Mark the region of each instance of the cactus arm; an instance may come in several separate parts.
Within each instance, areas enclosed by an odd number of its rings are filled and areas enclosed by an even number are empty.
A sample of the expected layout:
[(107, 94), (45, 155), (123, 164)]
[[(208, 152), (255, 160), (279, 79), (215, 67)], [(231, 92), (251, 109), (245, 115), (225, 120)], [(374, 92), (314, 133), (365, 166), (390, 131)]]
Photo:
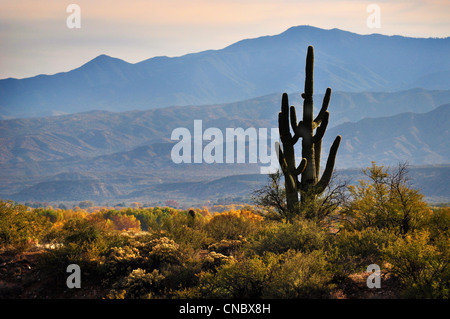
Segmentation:
[(301, 128), (302, 122), (301, 120), (298, 124), (297, 121), (297, 119), (295, 107), (291, 105), (290, 110), (290, 117), (291, 127), (294, 133), (294, 135), (292, 138), (292, 144), (295, 145), (299, 139), (301, 136), (302, 138), (301, 132)]
[(295, 190), (295, 182), (292, 177), (292, 175), (289, 170), (287, 162), (282, 150), (281, 151), (281, 146), (277, 141), (275, 145), (277, 148), (278, 146), (278, 150), (277, 154), (280, 165), (286, 180), (287, 180), (286, 184), (287, 190)]
[(296, 111), (294, 106), (291, 106), (290, 109), (290, 115), (291, 127), (294, 133), (295, 132), (296, 132), (298, 125), (297, 120)]
[(315, 168), (316, 176), (318, 179), (320, 172), (320, 165), (321, 151), (322, 139), (325, 133), (328, 124), (329, 118), (329, 113), (327, 110), (324, 114), (323, 119), (320, 125), (316, 131), (316, 133), (313, 138), (314, 148), (315, 164)]
[(313, 138), (313, 143), (316, 143), (322, 139), (324, 135), (328, 124), (329, 118), (329, 113), (327, 110), (324, 115), (323, 119), (320, 125), (316, 131), (316, 133)]
[(315, 163), (315, 167), (316, 177), (318, 178), (320, 175), (320, 164), (321, 154), (322, 138), (314, 143), (314, 149), (315, 159), (314, 157)]
[(335, 160), (338, 148), (341, 140), (341, 136), (339, 134), (335, 139), (330, 149), (329, 155), (327, 161), (325, 170), (321, 178), (314, 188), (314, 193), (319, 194), (323, 192), (329, 183), (331, 179), (332, 173), (334, 168)]
[(284, 155), (282, 151), (281, 146), (278, 142), (275, 142), (275, 146), (277, 149), (277, 155), (280, 166), (284, 174), (288, 172), (288, 169), (286, 161)]
[(277, 141), (275, 144), (278, 150), (277, 153), (278, 158), (283, 174), (285, 178), (285, 188), (286, 192), (287, 206), (289, 210), (293, 211), (298, 202), (297, 177), (292, 175), (287, 163), (285, 155), (284, 155), (280, 145)]
[(315, 117), (313, 127), (315, 128), (320, 125), (327, 111), (329, 105), (331, 94), (331, 88), (327, 88), (326, 92), (324, 96), (322, 106), (320, 111), (316, 118)]
[(306, 158), (302, 158), (302, 160), (298, 167), (296, 169), (294, 173), (297, 176), (301, 174), (302, 174), (306, 167), (307, 162)]
[(278, 119), (280, 138), (283, 145), (284, 156), (290, 173), (294, 171), (296, 167), (295, 162), (295, 156), (292, 137), (290, 132), (288, 95), (284, 92), (282, 99), (281, 111)]

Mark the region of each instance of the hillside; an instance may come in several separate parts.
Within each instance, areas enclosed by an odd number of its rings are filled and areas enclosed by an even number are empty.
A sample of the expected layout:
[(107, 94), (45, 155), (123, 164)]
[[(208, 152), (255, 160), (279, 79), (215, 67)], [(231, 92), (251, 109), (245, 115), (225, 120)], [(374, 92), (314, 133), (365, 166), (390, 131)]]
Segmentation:
[[(95, 111), (52, 117), (6, 120), (0, 121), (0, 164), (26, 163), (67, 159), (75, 157), (86, 158), (128, 151), (140, 146), (170, 141), (171, 133), (176, 127), (185, 127), (192, 130), (194, 120), (202, 120), (204, 128), (217, 127), (223, 131), (228, 127), (247, 127), (266, 128), (277, 127), (277, 116), (280, 106), (281, 94), (272, 94), (249, 100), (232, 103), (198, 106), (172, 107), (151, 110), (120, 112)], [(333, 92), (330, 104), (330, 121), (329, 128), (348, 121), (355, 122), (367, 117), (384, 117), (406, 112), (421, 113), (431, 111), (440, 105), (450, 103), (450, 90), (433, 90), (416, 89), (389, 93), (367, 92), (361, 93)], [(290, 94), (290, 102), (300, 108), (302, 101), (299, 93)], [(317, 110), (323, 95), (318, 94), (315, 98)]]
[[(201, 200), (225, 197), (242, 197), (261, 180), (235, 181), (229, 176), (259, 173), (261, 163), (205, 164), (175, 164), (170, 157), (175, 142), (165, 141), (109, 153), (92, 142), (85, 153), (76, 153), (79, 143), (67, 148), (76, 154), (67, 153), (57, 144), (52, 147), (56, 152), (52, 156), (61, 158), (33, 159), (32, 154), (37, 154), (44, 149), (43, 144), (37, 144), (36, 148), (12, 148), (9, 152), (21, 152), (28, 156), (13, 155), (14, 160), (8, 160), (2, 164), (0, 196), (17, 200), (52, 201), (74, 199), (85, 197), (98, 200), (138, 198), (142, 200), (179, 198)], [(450, 163), (448, 121), (450, 104), (446, 104), (426, 113), (403, 113), (388, 117), (366, 118), (356, 122), (347, 122), (329, 129), (325, 135), (322, 160), (326, 161), (329, 145), (337, 134), (344, 139), (337, 158), (337, 169), (344, 169), (369, 166), (373, 160), (379, 165), (393, 165), (406, 160), (412, 166)], [(57, 136), (52, 131), (58, 129), (58, 118), (65, 123), (72, 117), (104, 114), (118, 118), (111, 126), (126, 122), (142, 120), (142, 116), (130, 117), (135, 112), (117, 113), (94, 112), (78, 115), (38, 119), (35, 129), (42, 131), (30, 136), (36, 139), (44, 134)], [(241, 117), (237, 120), (224, 110), (233, 109), (229, 104), (222, 108), (201, 112), (201, 108), (196, 108), (199, 115), (206, 116), (205, 123), (219, 123), (222, 129), (237, 124), (243, 127), (257, 127), (270, 119)], [(443, 199), (450, 198), (445, 182), (435, 182), (448, 175), (448, 170), (444, 170), (427, 181), (428, 175), (419, 176), (417, 185), (426, 189), (427, 195)], [(115, 136), (130, 134), (127, 138), (136, 145), (153, 136), (142, 136), (141, 140), (133, 140), (131, 125), (129, 131), (113, 128), (108, 129), (119, 135), (110, 134), (110, 141), (118, 140)], [(168, 108), (149, 112), (166, 112), (178, 115), (173, 122), (170, 117), (165, 117), (166, 123), (183, 123), (180, 118), (181, 114)], [(84, 130), (78, 130), (80, 136), (90, 136), (91, 130), (98, 130), (102, 125), (95, 125), (97, 118)], [(161, 128), (152, 140), (165, 140), (161, 136), (171, 136)], [(75, 137), (71, 137), (69, 128), (65, 141), (79, 142)], [(183, 119), (189, 128), (193, 124), (187, 124), (193, 117)], [(84, 122), (74, 120), (75, 128)], [(33, 120), (13, 120), (25, 123)], [(7, 127), (13, 121), (3, 121)], [(117, 148), (128, 146), (118, 143)], [(109, 122), (105, 120), (103, 124), (105, 128)], [(162, 117), (161, 113), (153, 121)], [(17, 137), (11, 134), (12, 141)], [(224, 117), (212, 117), (219, 114)], [(189, 116), (196, 116), (195, 111)], [(34, 129), (30, 124), (29, 130)]]
[[(268, 180), (267, 175), (257, 174), (245, 174), (228, 176), (220, 178), (204, 177), (203, 181), (188, 180), (178, 181), (174, 179), (168, 182), (158, 179), (152, 179), (151, 175), (128, 174), (125, 179), (119, 172), (119, 176), (105, 175), (96, 175), (102, 178), (89, 178), (78, 180), (68, 176), (61, 180), (53, 180), (39, 183), (21, 190), (15, 194), (7, 197), (22, 202), (70, 202), (86, 200), (92, 200), (98, 203), (117, 203), (122, 201), (129, 202), (139, 201), (144, 203), (155, 202), (163, 202), (172, 198), (183, 205), (201, 205), (209, 201), (214, 203), (218, 201), (233, 202), (249, 202), (252, 192), (266, 184)], [(424, 195), (426, 200), (432, 203), (450, 202), (450, 193), (448, 189), (448, 181), (450, 177), (450, 165), (446, 165), (412, 166), (409, 171), (412, 187), (419, 190)], [(356, 184), (358, 180), (365, 178), (361, 169), (341, 169), (336, 171), (338, 181), (347, 181), (351, 184)]]
[(450, 104), (446, 104), (426, 113), (403, 113), (389, 117), (363, 119), (355, 123), (345, 123), (328, 130), (323, 146), (327, 149), (331, 144), (332, 138), (338, 134), (342, 136), (343, 142), (337, 160), (338, 167), (347, 167), (351, 166), (362, 167), (369, 166), (371, 161), (391, 165), (401, 161), (408, 161), (415, 164), (433, 164), (448, 163), (450, 158), (450, 151), (448, 143), (450, 136), (449, 124), (448, 120), (450, 116)]
[(300, 92), (303, 88), (305, 53), (308, 45), (314, 45), (316, 54), (315, 79), (316, 92), (324, 92), (327, 86), (337, 91), (359, 92), (366, 91), (397, 91), (419, 87), (427, 89), (448, 89), (450, 85), (450, 38), (439, 39), (411, 38), (399, 36), (361, 35), (337, 29), (325, 30), (308, 26), (297, 26), (289, 29), (278, 35), (242, 40), (220, 50), (212, 50), (175, 57), (156, 57), (132, 64), (117, 58), (101, 55), (72, 71), (49, 75), (43, 75), (22, 79), (0, 79), (0, 117), (5, 118), (57, 115), (95, 110), (122, 111), (157, 108), (179, 105), (199, 105), (239, 101), (279, 92)]
[[(161, 198), (189, 198), (196, 199), (219, 198), (228, 196), (239, 197), (247, 195), (251, 187), (259, 183), (261, 179), (247, 181), (237, 180), (227, 176), (259, 173), (259, 164), (176, 164), (171, 160), (170, 153), (174, 143), (156, 143), (148, 146), (143, 146), (127, 151), (87, 158), (74, 157), (62, 160), (25, 163), (17, 163), (5, 165), (1, 177), (3, 184), (0, 190), (1, 194), (17, 200), (33, 200), (38, 201), (78, 199), (83, 197), (101, 200), (112, 198), (140, 199)], [(341, 134), (344, 142), (338, 154), (337, 168), (364, 167), (369, 166), (372, 160), (384, 165), (394, 165), (398, 162), (407, 161), (412, 165), (448, 163), (450, 156), (447, 145), (449, 134), (446, 118), (450, 109), (450, 103), (424, 114), (406, 113), (384, 118), (365, 119), (355, 123), (345, 123), (330, 129), (324, 143), (324, 150), (336, 134)], [(422, 181), (416, 185), (426, 190), (427, 195), (445, 199), (449, 195), (444, 181), (437, 183), (435, 179), (441, 179), (448, 175), (448, 167), (438, 173), (434, 172), (429, 182), (429, 175), (419, 175), (416, 179)], [(434, 131), (441, 132), (437, 137)], [(219, 177), (224, 179), (216, 181)]]

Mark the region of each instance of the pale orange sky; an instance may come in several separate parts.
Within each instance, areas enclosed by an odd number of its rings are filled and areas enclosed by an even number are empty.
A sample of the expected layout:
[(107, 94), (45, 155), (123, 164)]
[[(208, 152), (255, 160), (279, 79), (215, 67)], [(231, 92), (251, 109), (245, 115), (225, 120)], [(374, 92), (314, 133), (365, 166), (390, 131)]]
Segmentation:
[[(278, 34), (293, 26), (308, 25), (326, 29), (336, 28), (361, 34), (379, 33), (389, 35), (400, 35), (418, 37), (450, 37), (450, 0), (402, 0), (380, 1), (349, 0), (345, 1), (317, 0), (154, 0), (0, 0), (0, 78), (13, 77), (19, 78), (68, 71), (85, 63), (100, 54), (106, 54), (133, 63), (159, 55), (177, 56), (209, 49), (220, 49), (242, 39)], [(81, 9), (81, 29), (67, 29), (66, 20), (69, 15), (65, 10), (70, 3), (78, 4)], [(381, 28), (368, 28), (366, 21), (370, 13), (365, 10), (372, 2), (380, 7)]]

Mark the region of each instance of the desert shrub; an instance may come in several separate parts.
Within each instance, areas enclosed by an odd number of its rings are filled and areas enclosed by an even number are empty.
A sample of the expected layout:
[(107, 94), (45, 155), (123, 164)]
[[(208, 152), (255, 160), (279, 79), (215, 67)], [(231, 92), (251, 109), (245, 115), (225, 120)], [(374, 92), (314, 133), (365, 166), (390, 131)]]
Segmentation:
[(327, 233), (322, 229), (313, 221), (300, 218), (296, 218), (291, 222), (276, 222), (266, 223), (266, 227), (261, 230), (254, 238), (252, 245), (253, 249), (259, 254), (266, 252), (282, 253), (292, 249), (304, 252), (308, 252), (313, 250), (322, 248), (327, 240)]
[(23, 251), (42, 238), (49, 229), (51, 225), (47, 218), (35, 213), (27, 208), (26, 206), (17, 204), (11, 201), (4, 201), (0, 200), (0, 247), (7, 248), (19, 251)]
[(156, 269), (148, 273), (146, 270), (138, 268), (133, 270), (130, 274), (121, 280), (117, 283), (113, 285), (113, 288), (110, 292), (107, 297), (110, 299), (151, 299), (155, 294), (157, 295), (163, 287), (162, 282), (165, 277), (161, 274)]
[(40, 216), (42, 216), (48, 219), (51, 223), (55, 223), (60, 222), (64, 219), (63, 211), (61, 210), (56, 210), (45, 208), (47, 209), (41, 208), (36, 208), (38, 209), (34, 209), (34, 213)]
[(371, 166), (363, 171), (369, 181), (361, 180), (357, 186), (352, 185), (348, 187), (351, 200), (347, 202), (342, 212), (350, 222), (347, 226), (353, 229), (360, 230), (366, 228), (372, 228), (385, 229), (403, 235), (417, 228), (421, 219), (430, 214), (430, 210), (427, 205), (423, 200), (423, 195), (409, 185), (409, 181), (408, 172), (406, 164), (401, 164), (394, 170), (381, 166), (377, 166), (373, 162)]
[(391, 265), (391, 272), (398, 277), (403, 285), (405, 296), (416, 298), (449, 298), (450, 294), (450, 247), (448, 237), (440, 237), (432, 243), (430, 240), (430, 235), (428, 231), (422, 231), (409, 234), (404, 237), (400, 237), (383, 250), (386, 259)]
[(210, 236), (217, 240), (228, 239), (234, 240), (243, 237), (247, 237), (255, 233), (259, 228), (263, 220), (261, 216), (254, 213), (248, 210), (232, 210), (221, 213), (216, 213), (205, 226)]
[(336, 279), (342, 279), (355, 272), (363, 271), (371, 264), (383, 265), (383, 255), (382, 250), (388, 245), (390, 241), (395, 240), (396, 236), (386, 230), (382, 230), (375, 228), (366, 228), (360, 231), (348, 230), (342, 230), (338, 233), (334, 235), (327, 245), (326, 252)]
[(170, 265), (177, 265), (181, 264), (184, 258), (184, 253), (178, 244), (174, 241), (166, 237), (156, 237), (151, 234), (145, 233), (129, 237), (122, 245), (118, 246), (110, 247), (106, 254), (106, 263), (113, 269), (110, 271), (118, 270), (122, 271), (131, 268), (140, 268), (150, 270)]
[(218, 242), (212, 243), (212, 244), (208, 246), (208, 250), (217, 252), (228, 256), (233, 254), (240, 250), (242, 248), (247, 244), (247, 242), (246, 238), (239, 238), (241, 239), (232, 240), (228, 239), (224, 239)]
[(282, 173), (279, 169), (274, 173), (268, 175), (268, 183), (260, 188), (253, 191), (251, 196), (253, 201), (256, 205), (264, 208), (266, 216), (272, 219), (278, 219), (289, 218), (291, 214), (287, 209), (286, 200), (286, 192), (282, 183)]
[(256, 256), (252, 258), (246, 258), (239, 261), (234, 259), (218, 268), (216, 272), (201, 272), (199, 281), (200, 289), (196, 289), (191, 295), (200, 294), (204, 297), (209, 298), (261, 298), (263, 291), (268, 279), (269, 273), (269, 269), (260, 256)]
[(252, 194), (252, 200), (255, 204), (263, 209), (266, 218), (277, 220), (291, 220), (296, 217), (300, 216), (306, 219), (314, 221), (324, 226), (329, 226), (335, 217), (337, 210), (342, 203), (346, 201), (347, 197), (347, 182), (343, 182), (338, 180), (336, 173), (333, 173), (330, 183), (327, 186), (323, 193), (314, 195), (301, 192), (302, 202), (298, 207), (292, 210), (288, 209), (286, 203), (286, 192), (282, 181), (283, 173), (279, 170), (273, 174), (269, 174), (268, 179), (268, 183), (261, 188), (255, 190)]
[(89, 200), (84, 200), (86, 201), (82, 201), (78, 203), (78, 207), (82, 209), (89, 208), (94, 206), (94, 202)]
[(194, 228), (187, 225), (180, 225), (173, 228), (171, 232), (165, 234), (169, 237), (176, 242), (181, 246), (186, 246), (190, 247), (194, 249), (205, 249), (214, 241), (205, 229), (199, 227)]
[(255, 255), (238, 260), (234, 259), (227, 260), (214, 271), (200, 272), (198, 286), (178, 292), (183, 296), (189, 298), (306, 298), (318, 298), (328, 296), (333, 287), (331, 283), (332, 275), (329, 270), (325, 255), (322, 251), (317, 250), (309, 253), (304, 253), (292, 250), (282, 254), (266, 253), (262, 256)]
[(202, 270), (206, 271), (210, 270), (215, 271), (217, 267), (219, 267), (225, 264), (234, 260), (233, 257), (227, 256), (223, 254), (214, 251), (210, 251), (205, 254), (201, 260), (202, 264)]
[(306, 253), (291, 250), (282, 255), (281, 261), (272, 268), (270, 279), (264, 287), (263, 296), (266, 298), (327, 298), (334, 287), (331, 283), (333, 276), (329, 269), (325, 254), (319, 250)]
[(153, 267), (157, 268), (161, 266), (161, 264), (179, 264), (182, 258), (180, 248), (178, 244), (172, 240), (166, 237), (155, 239), (148, 244), (152, 247), (149, 253), (149, 259), (153, 266)]
[(157, 229), (163, 232), (169, 238), (173, 240), (182, 246), (188, 246), (197, 249), (203, 249), (213, 242), (213, 240), (205, 228), (206, 219), (203, 216), (194, 212), (193, 216), (187, 211), (174, 211), (160, 219)]
[(114, 215), (116, 216), (112, 216), (111, 220), (114, 225), (115, 229), (120, 230), (126, 230), (139, 231), (141, 228), (140, 221), (136, 219), (136, 217), (132, 215)]
[(117, 278), (118, 276), (122, 276), (129, 272), (133, 269), (138, 268), (147, 261), (147, 258), (141, 255), (139, 251), (136, 247), (132, 247), (131, 244), (119, 247), (111, 247), (106, 255), (106, 259), (104, 265), (104, 273), (110, 278)]
[(100, 243), (107, 233), (112, 230), (110, 226), (105, 220), (96, 216), (92, 215), (91, 218), (79, 218), (71, 219), (66, 222), (62, 228), (62, 232), (64, 235), (63, 243), (66, 245), (73, 243), (73, 244), (92, 243), (96, 242)]
[[(108, 282), (112, 282), (113, 278), (122, 278), (133, 269), (140, 268), (148, 273), (157, 269), (160, 274), (164, 276), (164, 287), (166, 292), (159, 297), (175, 294), (181, 289), (195, 287), (198, 283), (198, 278), (196, 275), (202, 271), (211, 271), (223, 264), (231, 258), (221, 254), (204, 250), (198, 251), (187, 245), (183, 246), (178, 245), (175, 241), (163, 236), (159, 238), (157, 233), (152, 235), (148, 234), (137, 234), (130, 237), (127, 243), (123, 246), (115, 247), (110, 250), (104, 263)], [(116, 289), (116, 293), (121, 293), (121, 289)], [(154, 292), (153, 297), (158, 297), (158, 294)]]
[[(169, 295), (173, 297), (179, 297), (189, 291), (194, 291), (200, 289), (202, 285), (199, 285), (201, 274), (206, 273), (204, 272), (216, 273), (220, 267), (234, 260), (235, 258), (212, 251), (210, 252), (203, 250), (196, 252), (192, 251), (184, 258), (183, 263), (175, 264), (166, 264), (162, 269), (163, 273), (166, 277), (164, 281), (164, 286), (166, 289), (166, 295)], [(186, 294), (185, 298), (189, 298)]]
[(435, 208), (432, 213), (426, 216), (420, 220), (420, 224), (419, 228), (428, 231), (430, 235), (430, 240), (432, 241), (438, 238), (443, 237), (450, 238), (450, 207), (441, 207), (439, 208)]
[(117, 237), (105, 220), (93, 215), (85, 218), (78, 218), (70, 219), (64, 224), (59, 232), (58, 238), (61, 238), (61, 243), (54, 249), (47, 249), (46, 253), (42, 255), (39, 262), (39, 266), (42, 271), (53, 274), (57, 277), (62, 277), (66, 276), (66, 267), (70, 264), (78, 264), (85, 272), (98, 274), (101, 269), (100, 265), (102, 264), (109, 247), (116, 245)]

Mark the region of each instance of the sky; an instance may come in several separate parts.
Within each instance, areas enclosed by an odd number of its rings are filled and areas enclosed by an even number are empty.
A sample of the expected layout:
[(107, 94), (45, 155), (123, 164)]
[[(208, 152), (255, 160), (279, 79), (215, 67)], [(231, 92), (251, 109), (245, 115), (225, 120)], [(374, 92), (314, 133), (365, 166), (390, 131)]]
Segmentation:
[[(0, 78), (23, 78), (43, 74), (52, 74), (69, 71), (80, 66), (99, 55), (104, 54), (134, 63), (156, 56), (178, 56), (210, 49), (220, 49), (240, 40), (281, 33), (293, 26), (308, 25), (326, 29), (336, 28), (360, 34), (378, 33), (388, 35), (400, 35), (414, 37), (450, 37), (450, 0), (369, 0), (349, 0), (345, 1), (329, 0), (121, 0), (0, 0)], [(72, 9), (71, 4), (76, 4), (80, 11)]]

